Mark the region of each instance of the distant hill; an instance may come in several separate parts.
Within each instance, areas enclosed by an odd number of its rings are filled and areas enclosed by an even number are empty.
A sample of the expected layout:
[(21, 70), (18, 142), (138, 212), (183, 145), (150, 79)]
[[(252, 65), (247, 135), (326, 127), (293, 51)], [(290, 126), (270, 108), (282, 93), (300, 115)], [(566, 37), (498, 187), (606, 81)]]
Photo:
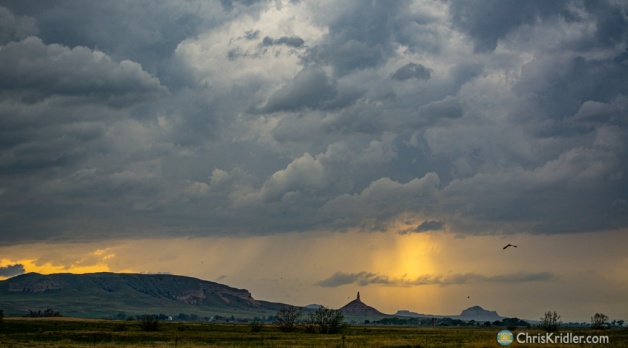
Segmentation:
[(380, 316), (385, 315), (376, 309), (365, 304), (361, 301), (359, 291), (357, 294), (357, 298), (339, 309), (343, 314), (353, 316)]
[(58, 274), (44, 275), (36, 273), (27, 273), (0, 282), (0, 300), (3, 309), (7, 315), (25, 315), (30, 310), (40, 310), (51, 308), (66, 316), (89, 317), (106, 317), (122, 312), (129, 314), (162, 314), (177, 315), (181, 313), (198, 315), (202, 317), (218, 315), (247, 315), (255, 316), (272, 315), (282, 304), (255, 300), (248, 290), (234, 288), (221, 284), (189, 277), (163, 274), (129, 274), (107, 273), (77, 274)]
[(489, 321), (502, 320), (504, 317), (499, 316), (496, 311), (491, 311), (485, 310), (479, 306), (473, 306), (462, 311), (460, 315), (456, 317), (457, 319), (468, 320), (485, 321)]
[(491, 311), (485, 310), (479, 306), (474, 306), (466, 309), (462, 311), (460, 315), (440, 315), (424, 314), (413, 312), (406, 310), (400, 310), (394, 315), (399, 316), (422, 318), (433, 317), (437, 318), (448, 317), (454, 319), (466, 320), (485, 321), (489, 321), (502, 320), (504, 317), (499, 316), (496, 311)]
[(430, 314), (426, 314), (418, 313), (406, 310), (398, 310), (397, 313), (393, 314), (396, 316), (413, 317), (417, 317), (421, 318), (426, 317), (437, 317), (435, 316)]

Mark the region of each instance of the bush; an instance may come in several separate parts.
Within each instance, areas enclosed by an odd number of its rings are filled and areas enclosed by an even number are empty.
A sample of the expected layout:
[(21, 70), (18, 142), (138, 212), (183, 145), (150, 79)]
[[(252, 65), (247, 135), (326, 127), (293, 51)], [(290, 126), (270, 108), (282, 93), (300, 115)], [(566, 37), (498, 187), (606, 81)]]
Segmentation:
[(544, 314), (544, 316), (540, 318), (541, 321), (539, 325), (539, 328), (547, 332), (554, 332), (558, 331), (559, 328), (561, 323), (560, 318), (556, 311), (553, 312), (549, 311)]
[(599, 330), (603, 329), (607, 327), (607, 323), (609, 319), (610, 318), (606, 315), (602, 313), (597, 313), (592, 317), (591, 318), (591, 326), (595, 329), (599, 329)]
[(317, 318), (316, 313), (312, 312), (314, 313), (309, 313), (306, 318), (303, 322), (305, 330), (308, 333), (316, 333), (317, 329)]
[(254, 332), (259, 332), (261, 331), (263, 326), (263, 322), (258, 318), (256, 316), (250, 323), (251, 331)]
[(277, 311), (275, 316), (275, 320), (278, 325), (280, 330), (286, 332), (290, 332), (295, 330), (299, 318), (301, 314), (301, 309), (296, 307), (290, 306), (284, 306)]
[(158, 331), (159, 327), (159, 323), (155, 316), (151, 315), (144, 315), (141, 320), (140, 323), (140, 328), (144, 331)]
[(341, 311), (321, 307), (313, 313), (310, 313), (304, 322), (306, 331), (312, 333), (317, 331), (316, 329), (318, 326), (318, 333), (333, 334), (341, 332), (345, 328), (345, 324), (343, 323), (344, 317)]

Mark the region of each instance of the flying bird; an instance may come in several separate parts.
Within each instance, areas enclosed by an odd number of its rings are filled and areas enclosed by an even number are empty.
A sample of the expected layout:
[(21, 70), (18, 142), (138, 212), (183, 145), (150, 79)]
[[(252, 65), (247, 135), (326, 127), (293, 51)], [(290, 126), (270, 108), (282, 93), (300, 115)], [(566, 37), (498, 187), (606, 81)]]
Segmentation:
[(513, 247), (517, 248), (517, 246), (516, 245), (508, 244), (502, 248), (505, 249), (512, 246)]

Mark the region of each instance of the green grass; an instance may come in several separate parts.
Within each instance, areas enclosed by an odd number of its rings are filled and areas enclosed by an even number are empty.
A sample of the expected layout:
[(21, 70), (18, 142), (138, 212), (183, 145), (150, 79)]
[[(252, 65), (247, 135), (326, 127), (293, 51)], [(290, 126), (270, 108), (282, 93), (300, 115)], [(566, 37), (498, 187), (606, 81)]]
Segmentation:
[[(316, 334), (308, 334), (303, 331), (288, 333), (281, 332), (273, 325), (265, 325), (260, 333), (251, 332), (250, 326), (245, 324), (225, 324), (182, 322), (160, 322), (160, 331), (152, 332), (141, 331), (138, 321), (129, 322), (123, 321), (88, 320), (64, 318), (32, 319), (23, 318), (7, 318), (0, 326), (0, 347), (147, 347), (176, 347), (180, 348), (201, 347), (343, 347), (343, 335), (345, 347), (397, 347), (502, 347), (496, 343), (496, 335), (500, 328), (446, 328), (367, 326), (353, 326), (348, 328), (341, 334), (330, 335)], [(574, 334), (593, 335), (610, 335), (610, 345), (560, 345), (560, 347), (628, 347), (628, 329), (618, 329), (601, 331), (570, 329)], [(509, 347), (548, 347), (553, 345), (522, 345), (514, 343)], [(530, 329), (529, 334), (538, 332)]]

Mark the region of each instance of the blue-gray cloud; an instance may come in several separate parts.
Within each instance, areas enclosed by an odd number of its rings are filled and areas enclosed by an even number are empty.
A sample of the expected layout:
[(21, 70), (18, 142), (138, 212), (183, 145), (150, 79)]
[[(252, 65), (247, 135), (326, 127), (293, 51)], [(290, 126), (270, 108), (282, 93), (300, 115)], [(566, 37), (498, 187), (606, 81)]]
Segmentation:
[(395, 80), (403, 81), (414, 78), (420, 80), (428, 80), (431, 75), (430, 69), (429, 69), (424, 66), (420, 64), (414, 63), (408, 63), (400, 68), (390, 77)]
[(429, 231), (440, 230), (442, 229), (444, 225), (442, 222), (434, 220), (429, 220), (421, 223), (416, 229), (417, 232), (422, 232)]
[(490, 276), (474, 273), (455, 274), (450, 276), (434, 275), (426, 275), (413, 278), (402, 277), (400, 278), (368, 272), (350, 273), (337, 272), (330, 277), (317, 283), (320, 287), (335, 287), (352, 284), (363, 286), (374, 284), (377, 285), (401, 287), (432, 285), (446, 286), (476, 283), (510, 283), (529, 282), (550, 281), (556, 277), (550, 272), (528, 273), (514, 273)]
[(0, 267), (0, 276), (3, 277), (11, 277), (23, 274), (25, 273), (25, 269), (23, 265), (21, 264), (16, 264), (12, 265), (4, 266)]
[(274, 39), (270, 37), (266, 36), (262, 41), (262, 45), (264, 46), (283, 45), (297, 48), (303, 46), (305, 42), (303, 39), (297, 36), (283, 36), (277, 39)]

